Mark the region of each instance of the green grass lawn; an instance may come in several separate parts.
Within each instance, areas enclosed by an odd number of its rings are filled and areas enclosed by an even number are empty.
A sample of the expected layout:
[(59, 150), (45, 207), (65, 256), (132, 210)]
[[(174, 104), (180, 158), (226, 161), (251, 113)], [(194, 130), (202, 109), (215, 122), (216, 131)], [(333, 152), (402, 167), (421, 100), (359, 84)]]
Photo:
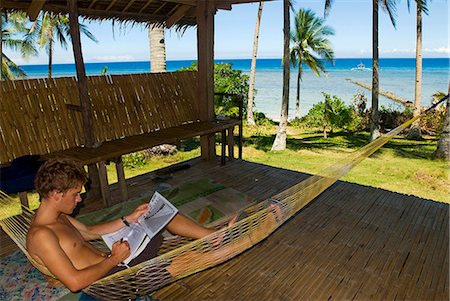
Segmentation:
[[(432, 156), (438, 141), (433, 137), (427, 137), (418, 141), (408, 140), (400, 136), (393, 139), (370, 157), (364, 160), (340, 180), (384, 189), (405, 194), (411, 194), (424, 198), (449, 203), (450, 188), (449, 169), (449, 163), (442, 160), (434, 160)], [(328, 139), (323, 139), (322, 133), (304, 130), (297, 127), (288, 127), (287, 150), (275, 152), (270, 151), (277, 128), (273, 126), (260, 126), (256, 128), (248, 127), (244, 128), (244, 140), (243, 159), (250, 161), (312, 174), (316, 174), (349, 155), (366, 144), (368, 140), (369, 134), (365, 132), (351, 134), (342, 131), (330, 134)], [(132, 177), (199, 156), (200, 152), (198, 139), (193, 139), (180, 144), (178, 153), (168, 156), (154, 156), (142, 166), (134, 168), (125, 168), (126, 178)], [(109, 184), (117, 181), (114, 164), (108, 165)], [(29, 194), (31, 209), (38, 207), (38, 198), (36, 194)], [(217, 153), (221, 153), (218, 147)]]
[[(406, 194), (410, 194), (429, 199), (449, 203), (450, 188), (449, 171), (449, 163), (442, 160), (434, 160), (432, 156), (438, 142), (435, 138), (427, 137), (419, 141), (412, 141), (399, 136), (393, 139), (370, 157), (364, 160), (347, 174), (341, 180), (384, 189)], [(352, 134), (344, 132), (339, 132), (331, 134), (328, 139), (323, 139), (322, 133), (307, 132), (298, 128), (288, 128), (288, 134), (287, 149), (279, 152), (269, 152), (276, 133), (276, 127), (258, 128), (246, 128), (245, 137), (244, 159), (256, 162), (313, 174), (317, 173), (344, 158), (363, 146), (367, 144), (369, 133), (358, 133)]]

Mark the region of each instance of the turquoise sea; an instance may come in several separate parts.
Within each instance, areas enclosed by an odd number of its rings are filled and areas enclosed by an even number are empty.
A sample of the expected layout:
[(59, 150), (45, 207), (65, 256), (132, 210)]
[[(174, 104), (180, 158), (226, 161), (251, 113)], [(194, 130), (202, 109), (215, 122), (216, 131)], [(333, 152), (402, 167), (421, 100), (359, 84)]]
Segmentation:
[[(354, 95), (358, 92), (364, 92), (370, 102), (371, 92), (353, 84), (345, 79), (350, 79), (371, 84), (371, 59), (356, 59), (336, 59), (334, 66), (326, 65), (328, 76), (316, 77), (310, 69), (305, 69), (301, 86), (300, 98), (301, 114), (306, 114), (312, 105), (324, 99), (321, 92), (326, 92), (340, 97), (347, 103), (351, 103)], [(255, 98), (256, 110), (264, 113), (275, 120), (279, 119), (282, 93), (282, 68), (281, 59), (258, 59), (255, 86), (257, 93)], [(415, 59), (405, 58), (400, 59), (382, 58), (380, 62), (380, 88), (394, 93), (409, 100), (413, 100), (414, 96), (415, 68)], [(437, 91), (447, 91), (450, 77), (450, 60), (446, 58), (424, 58), (423, 65), (422, 103), (426, 107), (430, 104), (432, 95)], [(138, 62), (86, 63), (86, 72), (90, 75), (100, 74), (104, 67), (108, 66), (108, 74), (120, 74), (149, 72), (150, 66), (148, 61)], [(295, 110), (295, 102), (297, 69), (291, 68), (289, 117), (293, 117)], [(47, 65), (26, 65), (22, 67), (30, 78), (47, 77)], [(71, 64), (55, 64), (53, 68), (55, 77), (75, 75), (75, 66)], [(233, 60), (216, 60), (216, 62), (227, 62), (232, 63), (234, 68), (243, 70), (244, 74), (249, 74), (251, 59), (235, 59)], [(191, 65), (192, 59), (182, 61), (167, 61), (167, 71), (173, 71)], [(380, 106), (396, 108), (402, 108), (392, 101), (380, 96)], [(353, 70), (361, 63), (365, 65), (366, 70)]]

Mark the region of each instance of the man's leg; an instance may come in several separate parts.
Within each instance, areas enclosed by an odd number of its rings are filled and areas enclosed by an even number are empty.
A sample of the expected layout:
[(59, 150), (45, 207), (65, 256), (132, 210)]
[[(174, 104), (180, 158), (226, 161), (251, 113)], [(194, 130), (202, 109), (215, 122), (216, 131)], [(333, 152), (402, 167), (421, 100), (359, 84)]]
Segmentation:
[(190, 238), (197, 239), (204, 237), (210, 234), (215, 232), (217, 230), (204, 227), (196, 223), (187, 217), (179, 213), (175, 216), (167, 226), (166, 229), (173, 234), (181, 236)]

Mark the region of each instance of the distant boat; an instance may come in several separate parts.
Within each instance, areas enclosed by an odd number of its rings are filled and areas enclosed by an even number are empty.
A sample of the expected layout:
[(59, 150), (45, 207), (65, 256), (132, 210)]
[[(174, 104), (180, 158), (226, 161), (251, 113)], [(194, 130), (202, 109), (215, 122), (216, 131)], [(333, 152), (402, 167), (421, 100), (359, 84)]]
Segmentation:
[(361, 64), (358, 64), (356, 68), (352, 68), (351, 70), (364, 71), (368, 71), (372, 70), (370, 68), (366, 68), (364, 64), (363, 63), (359, 63)]

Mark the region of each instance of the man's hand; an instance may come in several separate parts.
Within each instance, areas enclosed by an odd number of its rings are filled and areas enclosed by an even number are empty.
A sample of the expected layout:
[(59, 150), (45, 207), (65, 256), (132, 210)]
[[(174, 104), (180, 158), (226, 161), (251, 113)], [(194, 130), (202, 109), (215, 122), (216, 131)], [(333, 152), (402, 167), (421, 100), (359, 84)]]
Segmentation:
[(130, 256), (130, 247), (127, 241), (117, 241), (112, 245), (112, 249), (111, 258), (117, 260), (117, 264), (121, 263), (123, 261)]
[(138, 206), (134, 211), (124, 218), (130, 223), (136, 223), (139, 218), (140, 217), (148, 211), (148, 204), (145, 204)]

